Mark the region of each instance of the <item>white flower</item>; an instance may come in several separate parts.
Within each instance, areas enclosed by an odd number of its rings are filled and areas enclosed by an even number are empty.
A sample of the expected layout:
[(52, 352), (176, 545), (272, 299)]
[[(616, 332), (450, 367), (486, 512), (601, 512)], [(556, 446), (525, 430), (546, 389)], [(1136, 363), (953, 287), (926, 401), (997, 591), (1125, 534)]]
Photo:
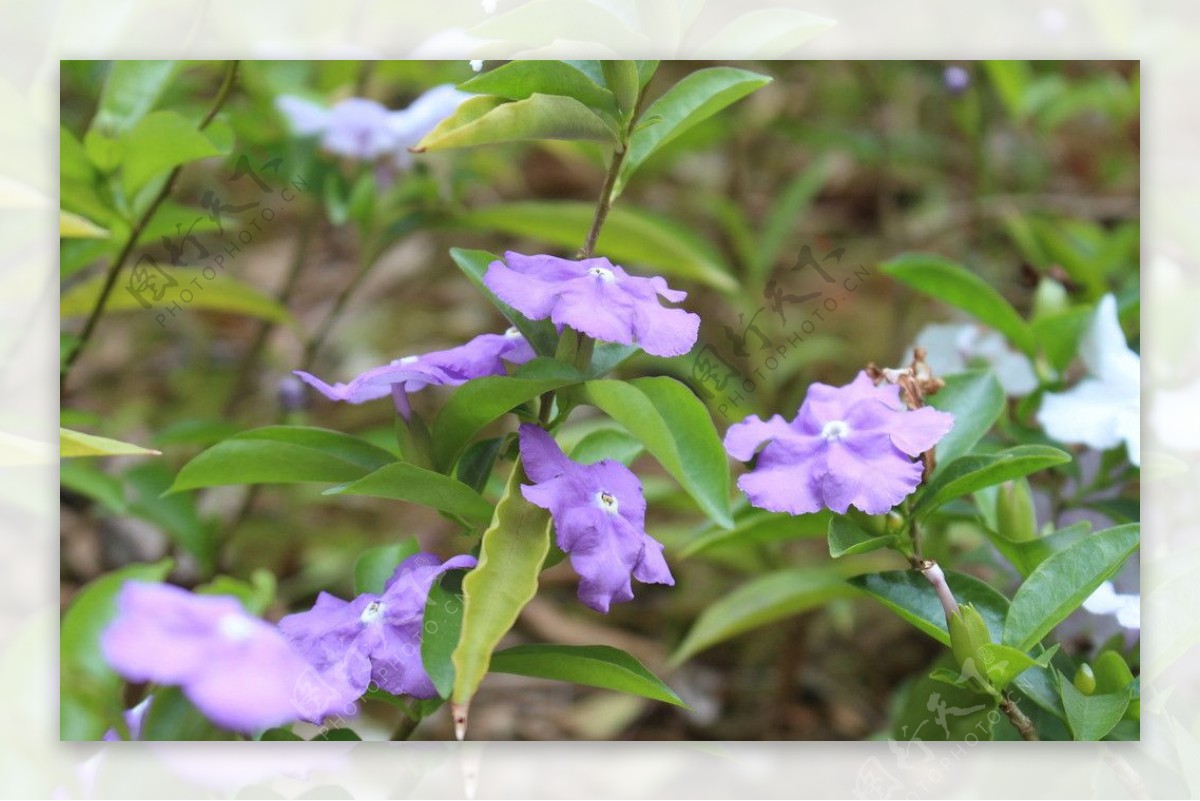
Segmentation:
[(1083, 603), (1083, 607), (1093, 614), (1100, 615), (1115, 614), (1118, 622), (1123, 627), (1129, 629), (1140, 630), (1140, 594), (1122, 594), (1115, 591), (1112, 582), (1106, 581)]
[(1131, 464), (1140, 465), (1140, 357), (1127, 346), (1118, 318), (1115, 299), (1110, 293), (1101, 300), (1080, 346), (1080, 356), (1090, 375), (1067, 392), (1046, 394), (1037, 418), (1048, 435), (1064, 443), (1083, 444), (1096, 449), (1108, 449), (1125, 442)]
[(480, 59), (475, 59), (468, 62), (470, 67), (472, 71), (477, 73), (481, 71), (484, 64), (484, 60)]
[(1031, 393), (1038, 385), (1037, 377), (1027, 357), (1009, 348), (1004, 338), (1000, 333), (982, 326), (968, 324), (935, 324), (927, 326), (918, 334), (914, 346), (926, 349), (926, 360), (935, 375), (942, 376), (963, 372), (977, 362), (982, 362), (992, 369), (1007, 395), (1019, 397)]

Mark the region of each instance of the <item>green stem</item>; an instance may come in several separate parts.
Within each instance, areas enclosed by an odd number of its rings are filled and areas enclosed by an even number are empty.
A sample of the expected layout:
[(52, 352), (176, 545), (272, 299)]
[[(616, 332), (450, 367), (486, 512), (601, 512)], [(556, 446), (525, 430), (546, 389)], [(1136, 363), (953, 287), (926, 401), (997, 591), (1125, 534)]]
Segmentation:
[[(176, 180), (182, 169), (181, 164), (172, 170), (158, 193), (134, 225), (126, 241), (110, 266), (97, 301), (89, 315), (80, 334), (78, 343), (62, 365), (60, 373), (60, 393), (64, 393), (69, 373), (92, 337), (114, 288), (119, 274), (148, 224), (160, 206), (172, 192)], [(235, 60), (230, 62), (223, 82), (209, 110), (198, 128), (203, 131), (213, 120), (226, 101), (236, 80), (239, 62)]]

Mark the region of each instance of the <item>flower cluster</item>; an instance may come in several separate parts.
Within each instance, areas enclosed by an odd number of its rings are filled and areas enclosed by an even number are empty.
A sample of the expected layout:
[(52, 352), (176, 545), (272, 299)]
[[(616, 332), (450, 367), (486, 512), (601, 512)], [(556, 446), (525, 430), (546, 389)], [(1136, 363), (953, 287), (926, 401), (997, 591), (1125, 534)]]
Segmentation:
[(354, 97), (341, 100), (330, 108), (292, 95), (284, 95), (276, 98), (276, 106), (288, 121), (292, 131), (301, 136), (320, 136), (321, 147), (332, 154), (370, 162), (390, 154), (397, 167), (406, 168), (412, 159), (409, 150), (444, 119), (452, 114), (461, 102), (471, 96), (447, 84), (432, 88), (417, 98), (407, 109), (393, 112), (376, 101)]
[(828, 508), (844, 515), (851, 505), (869, 514), (885, 514), (916, 489), (922, 478), (922, 465), (913, 459), (932, 448), (953, 427), (952, 415), (927, 407), (909, 411), (900, 399), (900, 388), (889, 383), (877, 387), (865, 372), (860, 372), (852, 383), (843, 387), (812, 383), (795, 419), (789, 423), (777, 414), (765, 422), (755, 415), (730, 427), (725, 438), (725, 450), (738, 461), (750, 461), (760, 449), (754, 469), (740, 477), (738, 485), (754, 505), (772, 511), (805, 514)]
[[(101, 645), (106, 661), (121, 675), (132, 681), (180, 686), (190, 701), (216, 723), (230, 730), (248, 733), (301, 719), (317, 722), (330, 715), (353, 714), (355, 702), (373, 683), (388, 692), (426, 698), (435, 694), (421, 661), (420, 644), (423, 616), (431, 586), (444, 571), (474, 567), (474, 557), (458, 556), (441, 563), (430, 554), (419, 553), (400, 564), (381, 595), (363, 594), (349, 603), (323, 593), (310, 611), (286, 616), (277, 627), (248, 614), (234, 597), (196, 594), (168, 584), (130, 581), (123, 586), (117, 598), (117, 615), (102, 635)], [(136, 740), (150, 697), (125, 715), (131, 734)]]
[(558, 546), (569, 556), (572, 567), (580, 576), (578, 595), (582, 602), (600, 612), (608, 612), (611, 603), (628, 601), (633, 598), (631, 578), (647, 583), (674, 585), (674, 579), (663, 557), (663, 545), (645, 533), (646, 505), (640, 482), (634, 473), (620, 463), (609, 459), (586, 465), (575, 462), (566, 456), (550, 434), (535, 425), (523, 424), (519, 430), (520, 453), (527, 474), (534, 483), (522, 485), (522, 495), (531, 503), (551, 512)]

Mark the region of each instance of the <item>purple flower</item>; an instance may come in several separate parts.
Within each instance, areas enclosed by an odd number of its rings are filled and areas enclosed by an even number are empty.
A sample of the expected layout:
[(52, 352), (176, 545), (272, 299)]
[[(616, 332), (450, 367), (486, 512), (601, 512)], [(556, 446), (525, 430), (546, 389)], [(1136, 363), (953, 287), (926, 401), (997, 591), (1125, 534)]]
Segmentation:
[(408, 420), (411, 411), (407, 395), (430, 385), (457, 386), (475, 378), (506, 374), (505, 363), (519, 365), (531, 360), (535, 355), (531, 346), (515, 328), (510, 328), (504, 335), (486, 334), (478, 336), (461, 346), (418, 356), (408, 356), (362, 373), (350, 382), (331, 385), (305, 371), (293, 371), (296, 375), (330, 399), (357, 404), (392, 395), (398, 411)]
[(915, 490), (921, 480), (922, 464), (912, 459), (931, 448), (953, 427), (952, 415), (928, 407), (908, 411), (899, 397), (899, 387), (889, 384), (876, 387), (866, 373), (861, 371), (852, 383), (840, 388), (818, 383), (812, 384), (795, 420), (789, 423), (777, 414), (765, 422), (754, 415), (728, 429), (724, 442), (727, 452), (738, 461), (749, 461), (765, 442), (754, 469), (740, 477), (738, 485), (755, 506), (769, 510), (794, 514), (813, 513), (824, 507), (843, 514), (852, 505), (869, 514), (884, 514)]
[(536, 425), (523, 424), (519, 431), (521, 458), (533, 485), (521, 485), (522, 493), (529, 502), (551, 512), (558, 546), (569, 555), (572, 566), (581, 578), (578, 594), (581, 601), (597, 611), (606, 613), (611, 603), (633, 599), (631, 576), (644, 583), (675, 584), (662, 553), (663, 545), (645, 533), (646, 506), (639, 480), (627, 467), (609, 459), (586, 465), (569, 460), (551, 435)]
[(951, 94), (958, 95), (965, 91), (970, 86), (970, 73), (964, 68), (957, 65), (946, 66), (943, 72), (943, 82), (945, 87)]
[(560, 330), (564, 325), (598, 340), (639, 346), (649, 354), (666, 357), (678, 356), (688, 352), (696, 342), (701, 318), (682, 309), (662, 307), (660, 297), (672, 302), (683, 301), (688, 293), (670, 288), (662, 277), (634, 277), (604, 257), (574, 261), (546, 255), (527, 256), (507, 251), (504, 260), (491, 263), (483, 279), (486, 286), (502, 300), (531, 319), (539, 320), (549, 317)]
[(383, 594), (365, 593), (348, 602), (322, 592), (311, 610), (283, 617), (278, 627), (309, 660), (322, 682), (334, 692), (343, 705), (353, 704), (373, 684), (392, 694), (428, 699), (437, 693), (421, 661), (421, 637), (425, 607), (432, 584), (447, 570), (472, 568), (477, 560), (469, 555), (456, 556), (442, 563), (432, 554), (418, 553), (402, 562), (387, 583)]
[(287, 119), (292, 130), (300, 136), (320, 136), (322, 149), (337, 155), (369, 161), (391, 154), (399, 167), (406, 167), (411, 159), (408, 149), (453, 112), (462, 101), (470, 96), (448, 84), (434, 87), (417, 98), (406, 110), (391, 111), (377, 101), (354, 97), (341, 100), (331, 108), (291, 95), (284, 95), (276, 98), (276, 106)]
[[(140, 740), (143, 721), (153, 700), (153, 695), (148, 695), (133, 707), (125, 711), (123, 715), (131, 740)], [(121, 741), (122, 739), (116, 728), (111, 728), (103, 735), (102, 740), (107, 741)]]
[(102, 635), (101, 646), (105, 659), (119, 674), (132, 681), (181, 686), (188, 699), (219, 726), (247, 733), (293, 720), (299, 717), (292, 696), (308, 666), (275, 627), (246, 613), (234, 597), (198, 595), (168, 584), (130, 581), (123, 586), (117, 598), (118, 615)]

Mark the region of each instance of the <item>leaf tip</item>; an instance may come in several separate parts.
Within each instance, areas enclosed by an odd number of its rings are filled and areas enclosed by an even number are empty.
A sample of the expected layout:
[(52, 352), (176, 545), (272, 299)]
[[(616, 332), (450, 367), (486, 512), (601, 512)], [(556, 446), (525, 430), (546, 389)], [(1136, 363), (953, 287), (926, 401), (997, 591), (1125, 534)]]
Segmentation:
[(469, 702), (460, 703), (456, 702), (451, 702), (451, 710), (454, 724), (456, 740), (460, 742), (464, 741), (466, 736), (468, 722)]

